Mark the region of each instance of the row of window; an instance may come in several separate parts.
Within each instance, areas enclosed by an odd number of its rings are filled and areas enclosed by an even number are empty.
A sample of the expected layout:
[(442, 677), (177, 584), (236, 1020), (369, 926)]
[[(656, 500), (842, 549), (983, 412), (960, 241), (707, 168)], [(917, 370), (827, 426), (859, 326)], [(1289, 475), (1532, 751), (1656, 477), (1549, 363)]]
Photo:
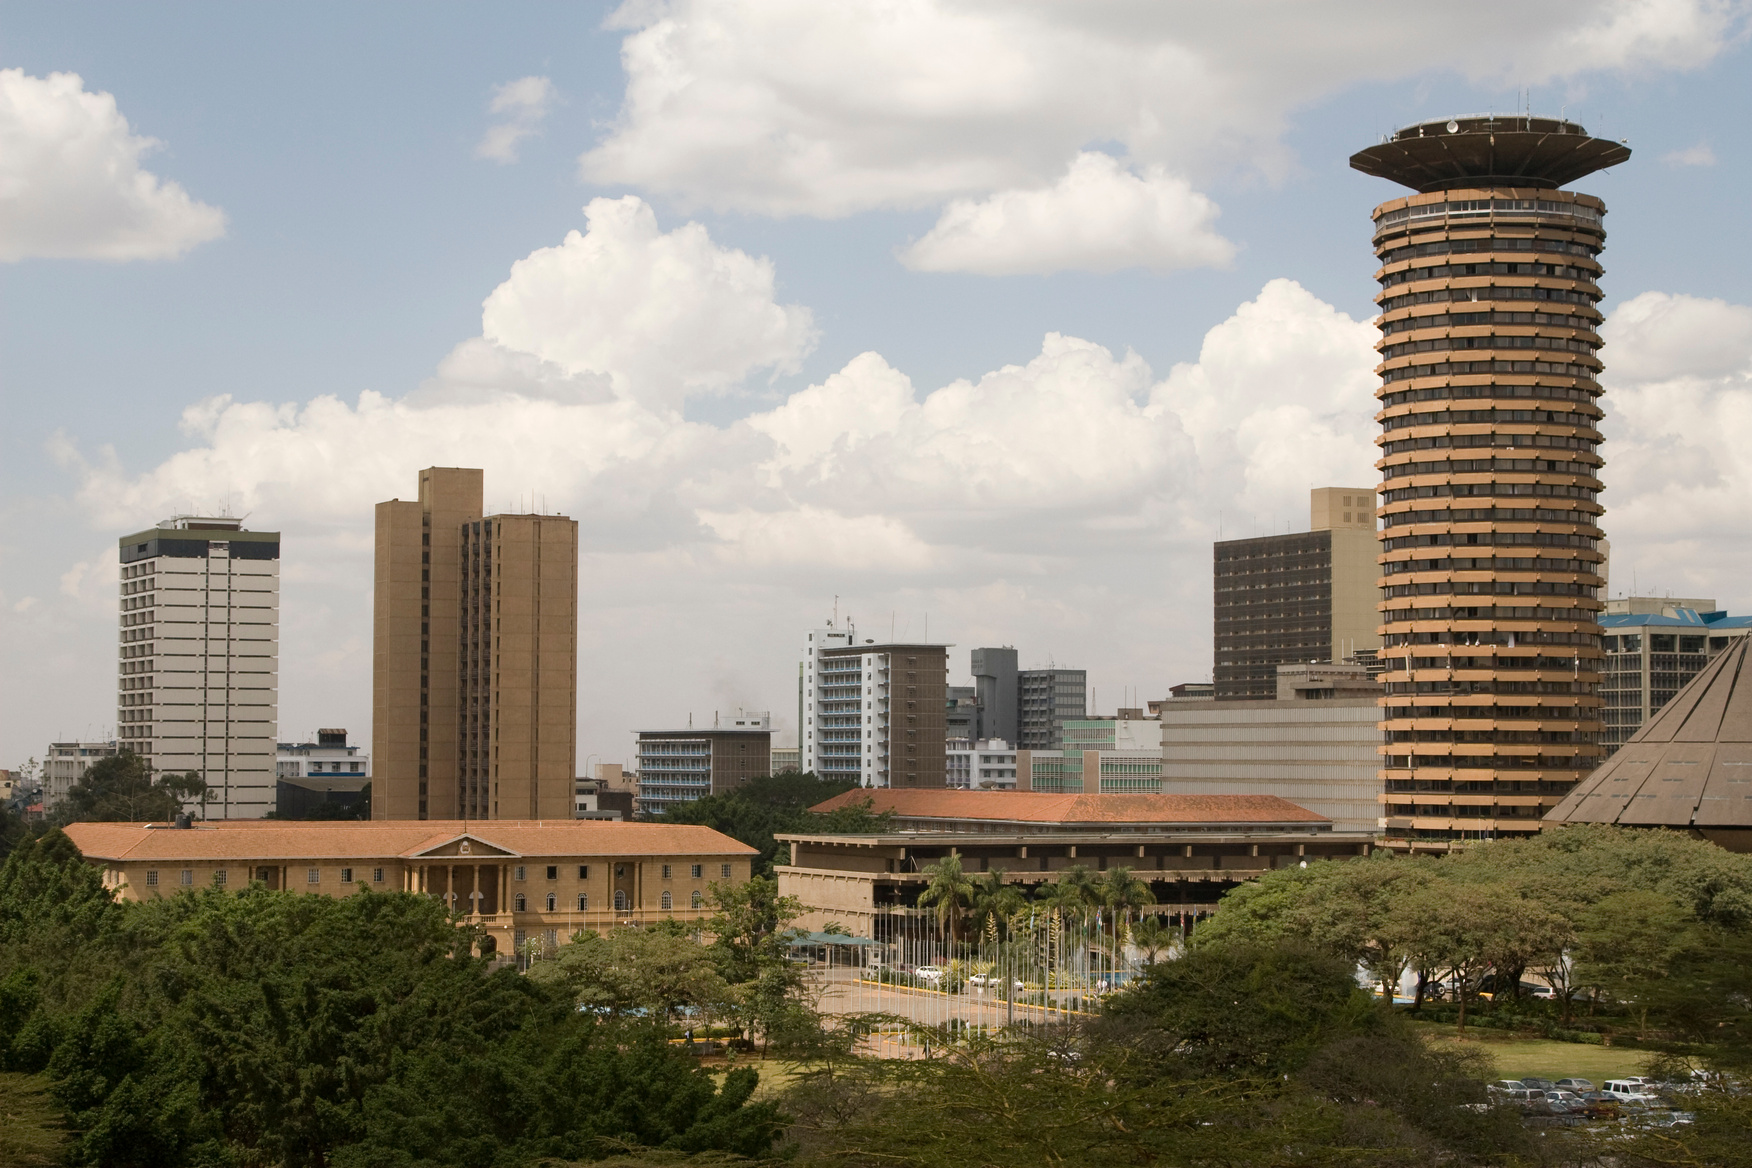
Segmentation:
[[(212, 880), (214, 884), (223, 886), (229, 882), (229, 868), (213, 869)], [(178, 880), (179, 886), (192, 886), (194, 882), (194, 869), (180, 869)], [(355, 868), (345, 867), (340, 869), (340, 884), (355, 884)], [(308, 868), (306, 879), (307, 885), (319, 885), (321, 881), (321, 868)], [(148, 887), (160, 886), (160, 870), (146, 870), (145, 882)], [(379, 867), (372, 869), (371, 883), (383, 884), (385, 870)], [(263, 868), (257, 871), (257, 878), (266, 881), (270, 869)]]
[[(517, 881), (527, 880), (527, 866), (518, 865), (513, 868), (513, 879)], [(545, 879), (552, 881), (558, 879), (559, 865), (547, 865), (545, 869)], [(696, 879), (703, 878), (704, 864), (694, 862), (690, 867), (690, 876)], [(589, 880), (590, 867), (587, 863), (577, 866), (578, 880)], [(728, 863), (719, 864), (720, 879), (730, 879), (732, 874), (732, 866)], [(661, 866), (662, 879), (672, 879), (674, 865), (666, 863)], [(625, 878), (627, 865), (615, 864), (614, 869), (615, 878)]]
[[(626, 890), (615, 890), (613, 897), (614, 911), (623, 912), (630, 910), (630, 899)], [(525, 894), (519, 893), (513, 897), (513, 909), (517, 912), (528, 912), (528, 899)], [(690, 908), (697, 910), (704, 906), (704, 893), (695, 889), (690, 894)], [(661, 910), (674, 910), (674, 894), (669, 891), (663, 891), (660, 898)], [(579, 893), (576, 897), (576, 912), (587, 912), (590, 908), (588, 893)], [(552, 892), (545, 895), (545, 912), (557, 912), (558, 896)]]

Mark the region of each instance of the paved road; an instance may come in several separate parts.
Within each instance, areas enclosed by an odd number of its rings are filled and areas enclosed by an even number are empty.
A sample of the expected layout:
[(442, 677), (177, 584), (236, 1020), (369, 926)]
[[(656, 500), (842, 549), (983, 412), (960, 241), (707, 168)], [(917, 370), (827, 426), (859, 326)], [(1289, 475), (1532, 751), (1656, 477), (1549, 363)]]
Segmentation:
[(925, 1025), (941, 1025), (955, 1018), (972, 1025), (1002, 1027), (1010, 1021), (1062, 1020), (1066, 1016), (1062, 1008), (1046, 1009), (1039, 1006), (1005, 1003), (1001, 988), (988, 991), (973, 989), (957, 994), (858, 981), (854, 970), (817, 968), (810, 971), (820, 993), (818, 1009), (828, 1015), (888, 1013)]

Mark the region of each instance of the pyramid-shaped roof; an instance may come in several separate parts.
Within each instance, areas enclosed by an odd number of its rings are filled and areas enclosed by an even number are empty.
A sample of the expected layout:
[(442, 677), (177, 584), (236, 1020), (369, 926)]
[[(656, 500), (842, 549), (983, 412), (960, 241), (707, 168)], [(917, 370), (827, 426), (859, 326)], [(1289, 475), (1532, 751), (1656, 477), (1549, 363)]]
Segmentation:
[(1752, 672), (1746, 668), (1751, 641), (1741, 636), (1682, 689), (1605, 763), (1580, 783), (1544, 818), (1547, 823), (1597, 822), (1644, 827), (1662, 826), (1680, 829), (1752, 828)]

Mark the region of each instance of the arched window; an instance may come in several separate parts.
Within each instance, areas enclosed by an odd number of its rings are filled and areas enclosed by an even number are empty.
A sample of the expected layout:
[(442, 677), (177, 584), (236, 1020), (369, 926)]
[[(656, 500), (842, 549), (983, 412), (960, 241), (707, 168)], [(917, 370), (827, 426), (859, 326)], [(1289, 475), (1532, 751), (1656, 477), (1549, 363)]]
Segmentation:
[(546, 911), (551, 912), (556, 911), (557, 899), (556, 894), (550, 893), (546, 895)]
[(617, 912), (626, 910), (628, 906), (628, 900), (626, 891), (617, 889), (614, 894), (614, 905)]
[(588, 910), (588, 895), (584, 893), (580, 893), (577, 897), (577, 910), (581, 912)]
[(664, 891), (661, 895), (661, 908), (664, 910), (673, 910), (673, 894), (669, 891)]
[(526, 896), (521, 893), (515, 895), (514, 900), (514, 911), (521, 912), (526, 911)]
[(702, 892), (698, 890), (694, 890), (691, 894), (691, 902), (690, 907), (697, 910), (703, 906), (703, 896)]

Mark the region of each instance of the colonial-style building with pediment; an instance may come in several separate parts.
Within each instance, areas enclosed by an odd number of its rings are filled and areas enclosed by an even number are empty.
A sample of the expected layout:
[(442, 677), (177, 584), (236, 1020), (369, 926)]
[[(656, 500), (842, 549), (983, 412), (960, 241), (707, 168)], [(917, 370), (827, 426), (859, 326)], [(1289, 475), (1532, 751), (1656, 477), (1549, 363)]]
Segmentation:
[(487, 951), (509, 952), (529, 940), (559, 941), (573, 933), (670, 919), (695, 920), (708, 916), (712, 883), (748, 881), (755, 850), (707, 827), (606, 821), (432, 821), (288, 822), (236, 820), (179, 826), (165, 823), (75, 823), (64, 829), (88, 860), (103, 869), (105, 882), (120, 899), (140, 900), (208, 886), (243, 887), (255, 881), (270, 889), (344, 896), (361, 890), (416, 892), (440, 898), (459, 919), (485, 929)]

